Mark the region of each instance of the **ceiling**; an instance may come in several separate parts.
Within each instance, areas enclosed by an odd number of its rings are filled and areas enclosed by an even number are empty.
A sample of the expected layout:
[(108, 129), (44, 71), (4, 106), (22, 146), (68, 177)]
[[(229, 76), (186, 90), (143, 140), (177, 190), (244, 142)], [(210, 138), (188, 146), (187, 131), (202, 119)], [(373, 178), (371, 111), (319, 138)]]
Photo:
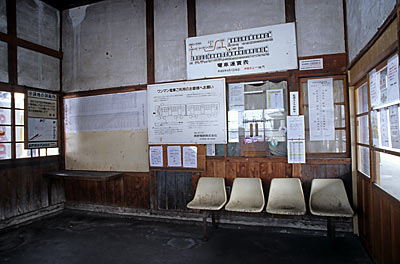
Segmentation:
[(85, 5), (90, 4), (97, 2), (104, 1), (102, 0), (40, 0), (50, 5), (59, 10), (64, 10)]

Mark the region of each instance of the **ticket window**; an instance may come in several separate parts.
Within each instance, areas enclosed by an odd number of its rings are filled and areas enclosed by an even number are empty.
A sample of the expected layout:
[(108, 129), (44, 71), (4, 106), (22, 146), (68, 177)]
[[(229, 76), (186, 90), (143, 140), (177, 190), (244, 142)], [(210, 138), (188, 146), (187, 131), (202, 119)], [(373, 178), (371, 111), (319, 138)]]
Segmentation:
[(227, 151), (228, 156), (260, 157), (277, 156), (287, 156), (286, 137), (287, 96), (287, 81), (265, 81), (254, 83), (236, 83), (228, 85), (228, 144)]

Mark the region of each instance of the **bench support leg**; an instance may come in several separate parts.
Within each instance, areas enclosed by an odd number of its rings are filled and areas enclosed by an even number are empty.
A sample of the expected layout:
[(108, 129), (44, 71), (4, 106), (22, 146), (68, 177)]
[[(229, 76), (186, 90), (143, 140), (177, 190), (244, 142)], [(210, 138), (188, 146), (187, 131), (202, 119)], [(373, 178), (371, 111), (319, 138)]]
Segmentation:
[(328, 217), (327, 220), (327, 233), (329, 238), (333, 241), (335, 240), (335, 227), (331, 217)]
[(203, 240), (206, 241), (208, 240), (207, 229), (207, 211), (203, 211), (202, 215), (203, 217)]
[(213, 228), (217, 228), (218, 226), (216, 222), (216, 217), (215, 212), (212, 212), (212, 216), (211, 214), (212, 218), (212, 224)]

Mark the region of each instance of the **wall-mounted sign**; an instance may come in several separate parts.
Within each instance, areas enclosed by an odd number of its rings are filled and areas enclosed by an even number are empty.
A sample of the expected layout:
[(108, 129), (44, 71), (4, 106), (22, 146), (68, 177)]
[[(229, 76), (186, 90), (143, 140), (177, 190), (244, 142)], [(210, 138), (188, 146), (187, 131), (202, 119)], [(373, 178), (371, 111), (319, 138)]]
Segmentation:
[(148, 136), (149, 144), (159, 145), (160, 144), (227, 144), (226, 121), (225, 79), (214, 79), (208, 80), (149, 85), (147, 90), (148, 98)]
[(301, 60), (299, 62), (299, 67), (301, 71), (304, 70), (310, 70), (323, 69), (323, 58), (319, 58), (315, 59), (311, 59)]
[(26, 148), (33, 148), (56, 147), (58, 144), (58, 125), (57, 102), (57, 94), (28, 90), (27, 93), (26, 112), (27, 118), (27, 125), (25, 126), (26, 140)]
[(186, 39), (187, 75), (187, 79), (196, 79), (212, 77), (250, 74), (298, 69), (295, 27), (294, 23), (283, 24), (250, 29), (223, 33), (189, 38)]

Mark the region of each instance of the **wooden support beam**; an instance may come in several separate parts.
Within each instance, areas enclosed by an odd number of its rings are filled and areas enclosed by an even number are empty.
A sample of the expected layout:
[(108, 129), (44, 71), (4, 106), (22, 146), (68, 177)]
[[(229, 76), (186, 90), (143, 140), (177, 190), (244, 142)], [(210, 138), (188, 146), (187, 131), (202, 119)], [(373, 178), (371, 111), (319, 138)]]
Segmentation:
[(285, 0), (285, 19), (286, 23), (296, 22), (295, 7), (295, 0)]
[(9, 82), (12, 86), (17, 84), (18, 75), (17, 77), (17, 57), (16, 34), (16, 0), (8, 0), (10, 1), (6, 1), (7, 23), (7, 31), (9, 40), (8, 43), (8, 68)]
[(187, 0), (187, 13), (188, 31), (188, 37), (194, 37), (197, 35), (196, 28), (196, 1), (194, 0)]
[(154, 84), (155, 82), (155, 72), (154, 51), (154, 1), (152, 0), (146, 0), (146, 31), (147, 65), (147, 84)]

